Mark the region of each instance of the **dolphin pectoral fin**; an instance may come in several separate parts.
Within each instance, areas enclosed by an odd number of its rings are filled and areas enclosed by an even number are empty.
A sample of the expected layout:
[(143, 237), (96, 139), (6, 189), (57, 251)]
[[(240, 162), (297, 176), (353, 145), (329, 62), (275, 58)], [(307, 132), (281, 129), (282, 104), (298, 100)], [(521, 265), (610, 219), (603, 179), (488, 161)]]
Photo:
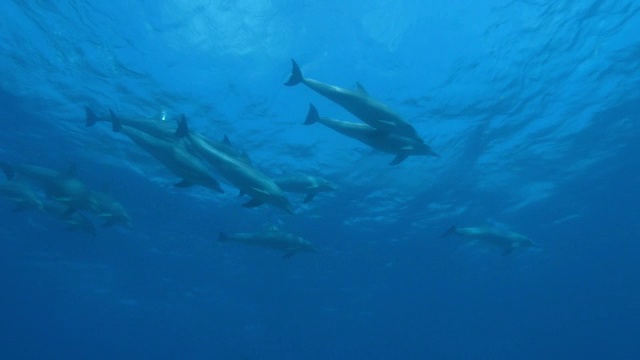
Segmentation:
[(284, 255), (283, 253), (283, 258), (285, 259), (289, 259), (295, 255), (299, 249), (297, 248), (288, 248), (290, 249), (286, 249)]
[(96, 124), (97, 120), (98, 120), (97, 116), (93, 110), (87, 106), (85, 106), (85, 115), (86, 113), (85, 120), (85, 126), (87, 127), (91, 127)]
[(291, 59), (292, 65), (292, 71), (289, 80), (283, 85), (289, 86), (293, 86), (298, 84), (304, 80), (302, 74), (302, 73), (298, 65), (295, 61), (295, 60)]
[(255, 198), (252, 198), (251, 200), (241, 206), (248, 208), (251, 208), (259, 206), (263, 204), (264, 202)]
[(240, 190), (237, 196), (237, 197), (241, 197), (245, 195), (246, 193), (244, 191)]
[(313, 199), (316, 194), (315, 192), (311, 193), (308, 193), (305, 197), (303, 201), (303, 203), (308, 203), (313, 200)]
[(306, 125), (310, 125), (316, 123), (320, 118), (319, 114), (316, 108), (313, 104), (309, 103), (309, 109), (305, 120), (303, 124)]
[(187, 180), (183, 180), (179, 182), (174, 184), (173, 186), (179, 188), (185, 188), (190, 187), (194, 185), (193, 183)]
[(404, 161), (409, 155), (405, 153), (401, 153), (403, 154), (399, 154), (388, 164), (391, 165), (397, 165)]
[(0, 161), (0, 167), (9, 181), (15, 178), (15, 171), (12, 165), (3, 161)]

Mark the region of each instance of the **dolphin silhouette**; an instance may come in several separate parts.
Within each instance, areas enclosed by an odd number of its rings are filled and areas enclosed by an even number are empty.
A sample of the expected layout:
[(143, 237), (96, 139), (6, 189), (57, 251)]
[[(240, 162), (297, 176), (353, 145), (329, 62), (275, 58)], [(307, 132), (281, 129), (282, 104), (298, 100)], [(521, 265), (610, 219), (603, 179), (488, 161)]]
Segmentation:
[(394, 134), (382, 134), (369, 125), (344, 121), (328, 118), (321, 118), (316, 108), (311, 103), (304, 125), (310, 125), (318, 122), (342, 134), (355, 139), (371, 147), (380, 151), (397, 155), (395, 159), (389, 163), (394, 166), (405, 160), (408, 156), (417, 155), (439, 156), (437, 153), (433, 152), (429, 146), (422, 142)]
[(283, 257), (287, 259), (299, 252), (316, 252), (315, 247), (308, 241), (298, 236), (284, 232), (274, 226), (265, 231), (261, 232), (228, 234), (221, 232), (218, 240), (221, 242), (235, 242), (247, 245), (268, 248), (278, 250), (284, 252)]
[(268, 203), (284, 210), (291, 214), (294, 214), (290, 203), (282, 191), (274, 181), (259, 170), (253, 166), (242, 160), (217, 149), (201, 138), (196, 136), (191, 136), (185, 115), (183, 116), (176, 131), (176, 136), (182, 139), (192, 146), (197, 153), (210, 164), (230, 183), (239, 189), (241, 194), (247, 194), (253, 198), (242, 206), (248, 207), (255, 207), (264, 203)]
[(390, 133), (409, 138), (417, 142), (423, 142), (423, 140), (417, 133), (414, 127), (387, 106), (379, 101), (369, 96), (362, 86), (358, 84), (358, 90), (354, 91), (327, 84), (311, 79), (303, 77), (301, 70), (297, 63), (292, 58), (292, 72), (289, 79), (285, 84), (287, 86), (293, 86), (301, 83), (339, 105), (351, 113), (362, 121), (383, 133)]
[(540, 247), (540, 246), (527, 237), (512, 231), (499, 229), (491, 227), (477, 227), (457, 228), (456, 226), (452, 226), (440, 237), (446, 237), (453, 234), (459, 235), (483, 242), (484, 243), (498, 247), (502, 249), (502, 255), (505, 256), (510, 255), (515, 249), (522, 248)]

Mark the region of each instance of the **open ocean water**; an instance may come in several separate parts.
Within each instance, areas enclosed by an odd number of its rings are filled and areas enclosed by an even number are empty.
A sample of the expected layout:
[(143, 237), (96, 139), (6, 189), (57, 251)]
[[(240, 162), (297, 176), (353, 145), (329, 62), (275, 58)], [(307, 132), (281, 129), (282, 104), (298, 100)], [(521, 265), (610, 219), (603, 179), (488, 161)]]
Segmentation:
[[(5, 0), (0, 3), (0, 158), (3, 170), (0, 197), (0, 359), (639, 359), (640, 353), (640, 3), (633, 0), (483, 0), (479, 1), (365, 0), (217, 0), (101, 1)], [(311, 102), (323, 116), (364, 125), (356, 116), (304, 84), (287, 87), (293, 58), (305, 76), (380, 101), (406, 120), (438, 156), (410, 156), (398, 165), (389, 165), (396, 155), (385, 153), (319, 124), (303, 125)], [(176, 122), (184, 113), (190, 130), (220, 144), (226, 134), (232, 147), (234, 164), (260, 172), (268, 180), (305, 173), (324, 178), (337, 189), (304, 202), (305, 194), (285, 193), (296, 215), (268, 203), (247, 209), (248, 195), (238, 196), (237, 183), (189, 147), (193, 138), (173, 135)], [(176, 187), (181, 178), (107, 121), (85, 127), (86, 107), (108, 121), (110, 108), (121, 119), (138, 119), (170, 129), (167, 138), (152, 137), (153, 144), (188, 147), (183, 154), (198, 161), (222, 184), (223, 194), (202, 186)], [(109, 224), (109, 212), (75, 199), (79, 189), (55, 188), (65, 178), (115, 200), (131, 218), (131, 224)], [(275, 249), (220, 240), (222, 233), (291, 234), (313, 244), (315, 253), (292, 244)], [(451, 227), (518, 233), (536, 244), (498, 246), (460, 235), (441, 237)], [(57, 174), (44, 180), (29, 178), (26, 164)], [(367, 138), (382, 142), (393, 135), (374, 126)], [(30, 200), (9, 190), (31, 188)], [(359, 83), (369, 95), (355, 90)]]

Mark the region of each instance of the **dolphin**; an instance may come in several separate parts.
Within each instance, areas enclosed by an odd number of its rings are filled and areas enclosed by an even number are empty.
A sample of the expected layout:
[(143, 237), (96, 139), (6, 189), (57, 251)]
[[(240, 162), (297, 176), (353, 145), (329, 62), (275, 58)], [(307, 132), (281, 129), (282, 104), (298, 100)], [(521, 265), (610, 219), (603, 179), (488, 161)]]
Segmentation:
[(106, 192), (102, 192), (92, 191), (92, 195), (95, 200), (95, 204), (92, 210), (98, 217), (105, 218), (106, 222), (101, 226), (108, 227), (117, 224), (121, 224), (127, 228), (131, 228), (131, 218), (125, 208), (108, 193)]
[[(122, 126), (136, 129), (156, 138), (171, 142), (175, 142), (175, 124), (167, 121), (159, 121), (151, 119), (133, 118), (124, 118), (117, 116), (119, 121)], [(208, 139), (199, 134), (193, 133), (193, 136), (200, 137), (203, 141), (207, 141), (209, 145), (232, 156), (236, 157), (250, 164), (250, 160), (246, 153), (239, 151), (232, 146), (226, 134), (221, 141), (217, 141)], [(98, 122), (107, 121), (112, 122), (113, 115), (113, 111), (110, 109), (111, 118), (100, 118), (90, 107), (85, 107), (86, 118), (85, 123), (85, 127), (91, 127)]]
[(305, 194), (304, 203), (310, 202), (318, 193), (336, 191), (336, 187), (323, 178), (311, 175), (299, 175), (295, 176), (283, 177), (273, 181), (285, 192)]
[(294, 214), (290, 203), (278, 185), (270, 178), (253, 166), (235, 157), (230, 156), (226, 153), (215, 148), (201, 138), (196, 136), (191, 136), (185, 115), (183, 115), (176, 132), (176, 136), (191, 145), (198, 154), (210, 164), (230, 183), (239, 189), (241, 194), (246, 194), (253, 198), (242, 206), (247, 207), (255, 207), (264, 203), (268, 203), (284, 210), (291, 214)]
[(304, 124), (309, 125), (318, 122), (342, 134), (360, 141), (369, 146), (380, 151), (397, 155), (389, 165), (396, 165), (402, 162), (410, 155), (417, 155), (440, 156), (427, 145), (423, 142), (394, 134), (382, 134), (369, 125), (344, 121), (328, 118), (322, 118), (313, 104), (311, 104)]
[(42, 200), (35, 190), (26, 184), (10, 180), (0, 183), (0, 196), (1, 196), (15, 204), (14, 211), (20, 211), (28, 209), (33, 209), (42, 210), (44, 205)]
[(364, 122), (383, 133), (390, 133), (406, 137), (412, 139), (417, 142), (423, 142), (422, 138), (418, 135), (414, 127), (387, 106), (379, 101), (369, 96), (362, 86), (358, 83), (358, 90), (354, 91), (327, 84), (311, 79), (303, 77), (301, 70), (297, 63), (292, 58), (292, 72), (289, 79), (285, 84), (287, 86), (293, 86), (301, 83), (339, 105)]
[(0, 167), (4, 172), (8, 179), (23, 179), (29, 182), (36, 184), (42, 188), (47, 198), (64, 203), (67, 207), (69, 211), (80, 210), (90, 210), (94, 204), (94, 201), (88, 188), (79, 180), (75, 177), (76, 169), (74, 164), (65, 172), (60, 172), (50, 169), (42, 167), (29, 165), (13, 166), (5, 162), (0, 162)]
[(114, 132), (120, 132), (126, 135), (138, 145), (149, 153), (163, 164), (172, 172), (183, 180), (175, 184), (176, 187), (188, 187), (197, 184), (208, 188), (220, 193), (224, 192), (219, 182), (212, 176), (207, 168), (198, 157), (189, 152), (189, 151), (183, 142), (177, 140), (173, 134), (171, 141), (165, 140), (152, 136), (147, 133), (132, 127), (123, 126), (119, 118), (111, 111), (112, 127)]
[[(174, 133), (175, 125), (167, 121), (162, 121), (150, 119), (136, 118), (128, 118), (118, 117), (118, 120), (122, 126), (136, 129), (152, 136), (156, 138), (165, 140), (170, 142), (175, 138)], [(91, 127), (98, 122), (112, 122), (113, 112), (110, 108), (110, 113), (111, 117), (105, 118), (98, 117), (96, 113), (89, 107), (85, 107), (85, 115), (86, 113), (85, 124), (86, 127)]]
[(540, 246), (525, 236), (512, 231), (499, 229), (491, 227), (477, 227), (457, 228), (456, 226), (452, 226), (440, 237), (446, 237), (452, 234), (456, 234), (481, 241), (488, 244), (501, 248), (503, 250), (502, 255), (505, 256), (510, 255), (516, 248), (523, 248), (540, 247)]
[(243, 233), (227, 234), (220, 231), (219, 242), (225, 242), (230, 241), (244, 244), (254, 246), (269, 248), (284, 252), (283, 257), (287, 259), (299, 252), (316, 252), (315, 247), (308, 241), (298, 236), (284, 232), (273, 226), (266, 231), (251, 233)]
[(89, 219), (79, 212), (69, 212), (67, 207), (62, 203), (54, 201), (46, 201), (42, 210), (42, 211), (57, 218), (67, 225), (65, 230), (70, 231), (78, 231), (94, 235), (96, 234), (96, 229)]

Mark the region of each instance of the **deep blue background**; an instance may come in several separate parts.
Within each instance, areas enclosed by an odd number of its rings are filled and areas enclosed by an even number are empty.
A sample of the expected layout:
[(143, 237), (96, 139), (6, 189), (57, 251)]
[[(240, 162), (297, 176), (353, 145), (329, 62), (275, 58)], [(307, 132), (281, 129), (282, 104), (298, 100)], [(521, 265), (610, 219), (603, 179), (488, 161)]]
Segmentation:
[[(446, 359), (639, 358), (640, 313), (639, 224), (640, 174), (640, 7), (633, 1), (558, 1), (550, 3), (491, 1), (349, 1), (182, 1), (138, 2), (3, 2), (0, 6), (0, 159), (13, 163), (27, 163), (61, 170), (76, 162), (80, 179), (95, 190), (106, 184), (133, 216), (134, 229), (99, 228), (97, 237), (63, 231), (63, 224), (38, 213), (13, 213), (8, 202), (0, 202), (0, 358), (22, 358), (391, 359)], [(194, 128), (216, 139), (225, 133), (269, 175), (305, 172), (322, 175), (339, 185), (341, 190), (303, 206), (301, 196), (290, 196), (298, 215), (289, 216), (274, 208), (244, 209), (231, 188), (222, 196), (199, 189), (174, 189), (175, 179), (127, 139), (110, 133), (107, 126), (83, 127), (83, 106), (141, 116), (188, 114)], [(308, 102), (314, 102), (325, 115), (355, 121), (348, 113), (301, 86), (284, 88), (293, 56), (307, 76), (347, 87), (359, 80), (373, 94), (409, 119), (442, 157), (410, 158), (398, 167), (387, 166), (391, 156), (376, 153), (319, 125), (301, 126)], [(273, 224), (311, 240), (320, 251), (283, 260), (278, 252), (216, 243), (218, 232), (258, 231)], [(525, 234), (543, 247), (503, 258), (498, 250), (465, 243), (462, 238), (438, 238), (452, 224), (463, 226), (497, 225)]]

